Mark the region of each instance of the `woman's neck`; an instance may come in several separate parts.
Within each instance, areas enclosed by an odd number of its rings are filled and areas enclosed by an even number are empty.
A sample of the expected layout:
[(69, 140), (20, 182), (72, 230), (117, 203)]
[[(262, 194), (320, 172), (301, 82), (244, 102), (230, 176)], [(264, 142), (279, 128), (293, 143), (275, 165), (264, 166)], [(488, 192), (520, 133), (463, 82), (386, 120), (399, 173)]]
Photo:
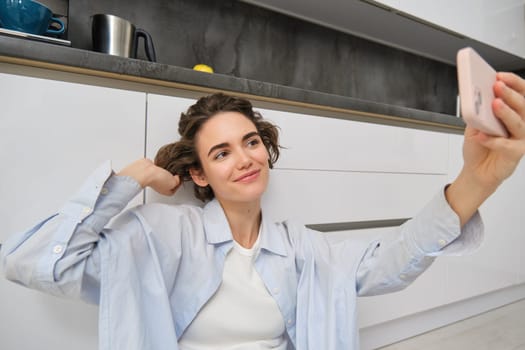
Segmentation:
[(252, 203), (230, 203), (220, 202), (228, 221), (232, 234), (234, 240), (242, 246), (246, 248), (251, 248), (257, 239), (261, 222), (261, 211), (260, 200)]

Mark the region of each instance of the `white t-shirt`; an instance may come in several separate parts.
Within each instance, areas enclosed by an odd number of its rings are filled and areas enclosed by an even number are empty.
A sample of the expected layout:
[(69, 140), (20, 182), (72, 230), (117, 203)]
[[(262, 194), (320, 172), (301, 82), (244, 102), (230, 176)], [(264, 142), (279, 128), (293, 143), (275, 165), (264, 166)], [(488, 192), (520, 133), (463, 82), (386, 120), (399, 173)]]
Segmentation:
[(269, 293), (254, 267), (254, 262), (259, 244), (260, 233), (257, 240), (251, 249), (244, 248), (234, 241), (234, 245), (226, 258), (224, 267), (222, 284), (210, 300), (206, 303), (186, 330), (179, 341), (180, 350), (206, 350), (210, 349), (219, 350), (261, 350), (266, 349), (285, 350), (287, 346), (284, 321), (277, 305), (273, 298)]

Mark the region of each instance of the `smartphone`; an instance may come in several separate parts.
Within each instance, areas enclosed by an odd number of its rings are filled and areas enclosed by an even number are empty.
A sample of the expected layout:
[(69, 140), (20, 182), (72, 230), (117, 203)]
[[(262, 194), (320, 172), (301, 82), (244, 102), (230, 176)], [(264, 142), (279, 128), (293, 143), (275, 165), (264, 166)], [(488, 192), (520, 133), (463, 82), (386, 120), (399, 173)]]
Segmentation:
[(458, 50), (457, 57), (457, 66), (459, 90), (461, 110), (461, 114), (466, 124), (487, 134), (497, 136), (508, 137), (509, 133), (501, 121), (493, 114), (492, 107), (492, 102), (495, 97), (493, 91), (493, 86), (496, 81), (496, 71), (485, 61), (481, 57), (476, 51), (469, 47)]

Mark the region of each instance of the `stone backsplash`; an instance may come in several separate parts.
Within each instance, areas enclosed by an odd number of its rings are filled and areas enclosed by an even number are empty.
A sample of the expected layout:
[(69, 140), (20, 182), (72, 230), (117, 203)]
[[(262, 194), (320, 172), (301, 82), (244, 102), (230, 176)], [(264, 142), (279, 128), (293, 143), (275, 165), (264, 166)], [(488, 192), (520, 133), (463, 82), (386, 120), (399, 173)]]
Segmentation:
[[(234, 0), (215, 1), (211, 0), (69, 0), (68, 37), (73, 47), (91, 49), (91, 15), (98, 13), (110, 13), (124, 18), (150, 33), (154, 41), (158, 62), (178, 66), (191, 68), (198, 63), (209, 64), (218, 73), (351, 97), (400, 106), (455, 115), (457, 88), (455, 67), (357, 37)], [(145, 58), (143, 47), (139, 47), (139, 58)]]

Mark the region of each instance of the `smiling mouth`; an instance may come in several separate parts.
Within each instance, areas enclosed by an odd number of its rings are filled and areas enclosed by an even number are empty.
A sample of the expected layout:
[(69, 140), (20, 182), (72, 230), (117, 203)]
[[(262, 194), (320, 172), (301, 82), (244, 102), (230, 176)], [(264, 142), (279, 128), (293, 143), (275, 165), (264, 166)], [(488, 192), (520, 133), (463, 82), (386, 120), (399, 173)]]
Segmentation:
[(260, 172), (260, 170), (253, 170), (255, 171), (251, 171), (242, 175), (233, 181), (236, 182), (250, 182), (254, 180), (259, 176)]

